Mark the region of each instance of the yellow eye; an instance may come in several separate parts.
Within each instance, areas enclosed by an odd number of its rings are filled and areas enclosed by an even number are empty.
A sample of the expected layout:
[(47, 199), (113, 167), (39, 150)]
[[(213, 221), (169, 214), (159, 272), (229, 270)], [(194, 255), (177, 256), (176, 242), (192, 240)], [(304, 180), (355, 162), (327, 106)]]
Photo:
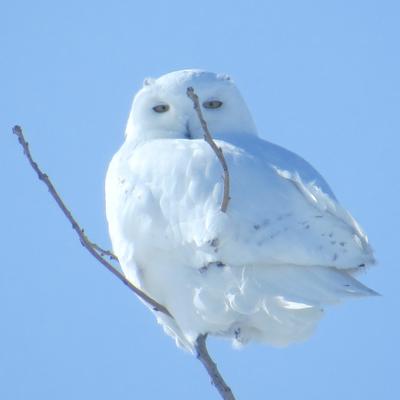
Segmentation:
[(170, 105), (164, 104), (160, 104), (155, 106), (154, 105), (153, 110), (158, 113), (163, 113), (168, 111), (170, 107), (168, 106)]
[(203, 103), (203, 107), (207, 109), (215, 109), (219, 108), (224, 104), (221, 101), (217, 100), (209, 100), (211, 101), (206, 101)]

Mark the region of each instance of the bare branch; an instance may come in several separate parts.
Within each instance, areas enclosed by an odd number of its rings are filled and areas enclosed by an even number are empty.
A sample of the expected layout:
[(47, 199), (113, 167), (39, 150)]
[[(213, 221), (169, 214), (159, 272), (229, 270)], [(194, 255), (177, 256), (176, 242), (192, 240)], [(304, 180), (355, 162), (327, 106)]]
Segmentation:
[(165, 307), (154, 300), (141, 290), (135, 286), (116, 268), (105, 259), (104, 254), (117, 260), (117, 258), (110, 252), (102, 249), (90, 241), (69, 210), (57, 192), (49, 177), (40, 169), (38, 165), (33, 159), (30, 151), (29, 146), (24, 137), (21, 127), (17, 125), (13, 127), (13, 132), (17, 137), (31, 166), (37, 174), (39, 179), (46, 185), (50, 193), (65, 216), (72, 225), (73, 228), (79, 237), (81, 243), (89, 252), (94, 257), (130, 289), (137, 295), (146, 302), (151, 305), (154, 311), (160, 311), (173, 318), (169, 311)]
[[(172, 318), (173, 317), (166, 307), (157, 302), (131, 283), (122, 273), (104, 257), (108, 257), (117, 262), (117, 258), (111, 251), (105, 250), (96, 244), (90, 241), (85, 233), (64, 203), (48, 176), (44, 173), (33, 159), (28, 144), (25, 139), (21, 127), (16, 125), (13, 129), (13, 133), (17, 136), (25, 155), (34, 171), (37, 173), (38, 177), (47, 187), (50, 193), (65, 216), (72, 225), (79, 238), (81, 243), (88, 251), (97, 260), (112, 273), (139, 297), (146, 302), (151, 305), (154, 311), (162, 312)], [(236, 400), (231, 390), (227, 385), (218, 370), (217, 366), (210, 356), (207, 349), (206, 344), (207, 335), (200, 335), (196, 341), (195, 347), (197, 353), (197, 357), (202, 363), (210, 377), (212, 382), (224, 400)], [(220, 210), (226, 212), (229, 199), (229, 176), (226, 164), (221, 150), (217, 147), (208, 131), (207, 126), (200, 112), (199, 117), (204, 123), (203, 129), (208, 133), (205, 136), (206, 140), (215, 151), (223, 166), (226, 173), (224, 181), (224, 200)], [(198, 105), (198, 97), (194, 94), (196, 96)], [(210, 137), (207, 140), (206, 136)]]
[(209, 144), (215, 153), (222, 166), (224, 174), (224, 187), (223, 198), (220, 210), (225, 213), (227, 212), (228, 205), (230, 198), (230, 179), (228, 167), (224, 156), (221, 148), (217, 146), (210, 133), (206, 122), (202, 114), (198, 96), (197, 95), (192, 87), (187, 87), (187, 96), (193, 101), (194, 107), (201, 124), (202, 128), (204, 132), (204, 137), (205, 141)]
[(229, 386), (227, 385), (219, 371), (216, 364), (212, 359), (209, 354), (206, 345), (207, 335), (199, 335), (196, 341), (196, 347), (197, 357), (203, 365), (207, 371), (211, 379), (212, 383), (216, 388), (224, 400), (235, 400), (233, 393)]

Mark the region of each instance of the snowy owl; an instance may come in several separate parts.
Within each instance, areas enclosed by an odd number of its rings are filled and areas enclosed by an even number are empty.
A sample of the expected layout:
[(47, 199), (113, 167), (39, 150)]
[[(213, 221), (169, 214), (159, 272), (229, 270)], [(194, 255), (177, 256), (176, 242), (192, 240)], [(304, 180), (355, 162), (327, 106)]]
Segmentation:
[[(166, 307), (174, 318), (154, 310), (159, 323), (180, 347), (194, 352), (197, 336), (207, 334), (231, 338), (237, 346), (252, 340), (282, 347), (308, 338), (323, 314), (324, 307), (346, 299), (377, 294), (354, 278), (355, 273), (374, 263), (373, 253), (366, 236), (356, 221), (338, 202), (329, 186), (315, 169), (298, 155), (260, 138), (250, 113), (236, 86), (229, 77), (199, 70), (183, 70), (164, 75), (157, 79), (147, 79), (135, 97), (126, 128), (125, 141), (110, 163), (106, 179), (106, 212), (113, 249), (127, 278), (155, 300)], [(230, 174), (230, 201), (226, 212), (221, 212), (220, 207), (224, 186), (221, 164), (210, 146), (204, 141), (202, 128), (187, 92), (187, 87), (193, 87), (200, 100), (203, 114), (217, 145), (222, 149)]]

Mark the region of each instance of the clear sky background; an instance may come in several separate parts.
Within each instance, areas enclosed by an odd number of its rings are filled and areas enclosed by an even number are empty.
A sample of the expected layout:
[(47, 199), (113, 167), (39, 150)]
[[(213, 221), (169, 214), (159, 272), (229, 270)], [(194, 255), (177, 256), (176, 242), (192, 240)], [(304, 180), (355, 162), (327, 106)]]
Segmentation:
[(383, 297), (354, 301), (329, 309), (312, 340), (282, 350), (254, 344), (236, 352), (226, 340), (210, 340), (210, 350), (239, 399), (399, 399), (400, 267), (398, 258), (400, 110), (400, 4), (397, 0), (279, 1), (53, 1), (3, 1), (0, 6), (0, 167), (1, 192), (0, 341), (0, 398), (6, 400), (37, 399), (219, 399), (198, 360), (178, 349), (136, 297), (86, 253), (42, 184), (35, 178), (10, 130), (14, 124), (22, 125), (36, 159), (52, 178), (60, 193), (93, 240), (108, 247), (109, 242), (104, 212), (103, 181), (109, 159), (121, 144), (132, 97), (147, 76), (157, 76), (175, 69), (195, 67), (232, 75), (252, 110), (261, 135), (302, 155), (316, 167), (328, 181), (343, 204), (353, 213), (368, 233), (380, 264), (362, 277), (364, 283), (381, 293)]

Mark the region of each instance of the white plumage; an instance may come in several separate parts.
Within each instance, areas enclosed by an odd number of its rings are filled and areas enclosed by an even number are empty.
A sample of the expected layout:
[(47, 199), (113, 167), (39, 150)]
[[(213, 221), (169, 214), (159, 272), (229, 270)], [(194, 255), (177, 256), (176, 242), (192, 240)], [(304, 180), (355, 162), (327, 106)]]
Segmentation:
[[(373, 255), (366, 236), (351, 215), (340, 206), (326, 182), (306, 161), (289, 151), (259, 138), (251, 116), (237, 88), (228, 77), (198, 70), (185, 70), (171, 73), (147, 82), (135, 97), (127, 125), (125, 142), (110, 163), (106, 180), (106, 211), (113, 248), (127, 277), (170, 311), (174, 319), (156, 311), (158, 320), (181, 347), (191, 350), (198, 335), (206, 333), (233, 338), (236, 345), (254, 340), (279, 346), (305, 339), (311, 334), (326, 305), (337, 303), (343, 299), (376, 294), (351, 276), (358, 270), (374, 263)], [(231, 198), (226, 214), (220, 211), (223, 189), (222, 169), (216, 155), (203, 139), (203, 131), (185, 89), (193, 87), (203, 105), (203, 113), (212, 134), (226, 159), (231, 179)]]

